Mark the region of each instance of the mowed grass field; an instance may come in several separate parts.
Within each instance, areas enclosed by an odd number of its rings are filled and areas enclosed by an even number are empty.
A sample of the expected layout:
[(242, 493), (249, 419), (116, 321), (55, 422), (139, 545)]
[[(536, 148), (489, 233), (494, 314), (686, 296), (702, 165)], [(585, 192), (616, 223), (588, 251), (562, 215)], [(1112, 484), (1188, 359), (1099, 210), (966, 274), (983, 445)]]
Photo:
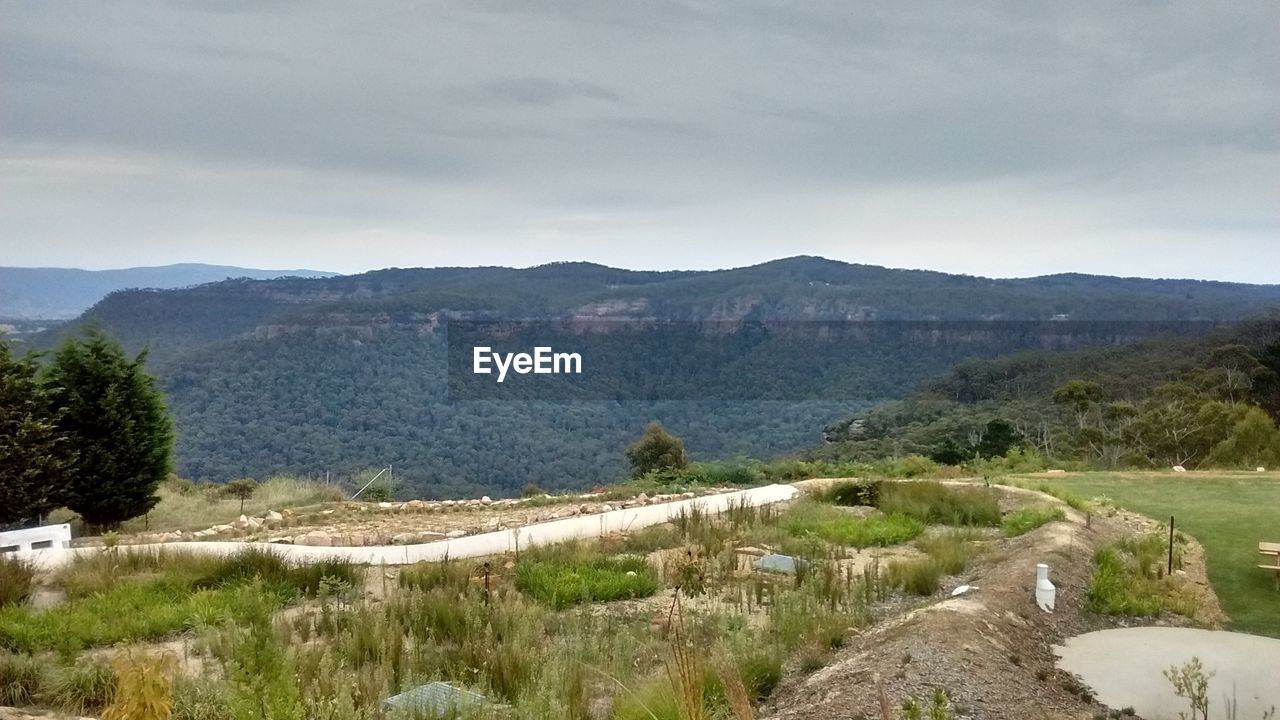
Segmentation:
[(1167, 522), (1172, 514), (1177, 528), (1196, 537), (1206, 549), (1210, 581), (1231, 621), (1230, 629), (1280, 638), (1280, 592), (1276, 588), (1273, 574), (1256, 567), (1264, 561), (1257, 551), (1258, 541), (1280, 542), (1280, 472), (1097, 472), (1017, 476), (1017, 480), (1061, 486), (1087, 499), (1105, 495), (1121, 507)]

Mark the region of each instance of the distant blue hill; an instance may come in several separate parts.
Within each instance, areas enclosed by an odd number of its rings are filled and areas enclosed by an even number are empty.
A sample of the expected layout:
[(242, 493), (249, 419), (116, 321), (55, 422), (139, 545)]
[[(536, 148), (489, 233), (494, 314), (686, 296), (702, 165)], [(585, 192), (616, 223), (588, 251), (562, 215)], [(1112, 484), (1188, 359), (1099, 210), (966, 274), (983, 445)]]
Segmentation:
[(191, 263), (95, 271), (65, 268), (0, 267), (0, 320), (60, 320), (76, 317), (113, 291), (136, 288), (175, 289), (233, 278), (269, 279), (292, 276), (310, 278), (334, 277), (336, 273), (303, 269), (289, 270), (273, 270)]

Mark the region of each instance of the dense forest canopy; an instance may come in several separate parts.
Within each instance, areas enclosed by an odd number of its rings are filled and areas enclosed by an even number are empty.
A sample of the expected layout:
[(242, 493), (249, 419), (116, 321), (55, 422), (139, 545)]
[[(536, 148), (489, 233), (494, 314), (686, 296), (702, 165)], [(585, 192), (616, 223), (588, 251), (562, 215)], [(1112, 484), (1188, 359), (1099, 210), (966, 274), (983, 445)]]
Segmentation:
[[(369, 467), (394, 464), (409, 493), (442, 496), (464, 493), (513, 494), (530, 482), (549, 489), (586, 487), (623, 478), (628, 470), (622, 450), (654, 419), (684, 440), (690, 459), (773, 456), (815, 446), (824, 427), (910, 392), (969, 358), (994, 358), (1021, 349), (1071, 350), (1099, 345), (1103, 354), (1172, 330), (1195, 336), (1280, 304), (1280, 287), (1194, 281), (1126, 279), (1073, 275), (1007, 280), (877, 268), (803, 257), (732, 270), (701, 272), (638, 272), (576, 262), (518, 270), (506, 268), (392, 269), (352, 276), (317, 279), (237, 280), (172, 291), (128, 291), (112, 294), (68, 327), (36, 336), (35, 344), (51, 345), (62, 334), (94, 322), (135, 352), (145, 347), (175, 419), (178, 471), (187, 477), (219, 481), (279, 473), (349, 476)], [(844, 346), (816, 333), (807, 339), (774, 335), (745, 346), (730, 374), (722, 364), (697, 362), (706, 356), (659, 340), (608, 344), (606, 337), (587, 337), (588, 347), (616, 354), (621, 368), (671, 377), (648, 400), (587, 398), (568, 401), (449, 400), (446, 335), (450, 321), (487, 319), (581, 322), (674, 320), (698, 323), (960, 323), (921, 334), (910, 346), (881, 341)], [(927, 414), (932, 404), (971, 401), (935, 393), (910, 399)], [(990, 323), (981, 329), (956, 330), (972, 320)], [(888, 418), (893, 406), (882, 406), (875, 417)], [(1002, 322), (1019, 330), (993, 334)]]

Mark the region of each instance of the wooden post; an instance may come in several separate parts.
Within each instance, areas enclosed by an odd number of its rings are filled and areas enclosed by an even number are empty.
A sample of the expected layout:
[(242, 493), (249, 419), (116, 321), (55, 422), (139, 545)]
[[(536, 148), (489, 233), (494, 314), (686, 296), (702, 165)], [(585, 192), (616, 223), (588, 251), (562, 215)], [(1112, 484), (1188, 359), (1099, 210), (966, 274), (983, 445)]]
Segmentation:
[(1170, 518), (1169, 544), (1168, 551), (1168, 565), (1167, 576), (1171, 576), (1173, 571), (1174, 545), (1174, 531), (1175, 519), (1173, 515)]

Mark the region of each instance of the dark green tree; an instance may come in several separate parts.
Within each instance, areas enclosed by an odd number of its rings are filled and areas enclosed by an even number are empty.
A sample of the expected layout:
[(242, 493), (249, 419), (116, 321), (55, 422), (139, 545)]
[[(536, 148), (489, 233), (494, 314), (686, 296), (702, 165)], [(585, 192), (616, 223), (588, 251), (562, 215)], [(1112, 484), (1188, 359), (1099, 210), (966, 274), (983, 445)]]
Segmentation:
[(36, 378), (36, 362), (30, 357), (18, 359), (12, 357), (8, 345), (0, 341), (0, 459), (0, 526), (36, 518), (63, 503), (73, 452), (57, 427), (56, 419), (50, 411), (43, 388)]
[(680, 439), (669, 433), (658, 422), (650, 422), (644, 434), (627, 448), (626, 456), (631, 465), (633, 476), (638, 477), (655, 470), (664, 469), (684, 469), (688, 463), (683, 443)]
[(154, 387), (154, 379), (144, 371), (146, 351), (129, 360), (118, 343), (92, 328), (83, 339), (70, 338), (58, 348), (44, 381), (50, 404), (58, 413), (58, 426), (78, 454), (71, 474), (66, 505), (95, 527), (114, 527), (153, 508), (157, 501), (156, 488), (171, 470), (174, 433), (162, 396)]

